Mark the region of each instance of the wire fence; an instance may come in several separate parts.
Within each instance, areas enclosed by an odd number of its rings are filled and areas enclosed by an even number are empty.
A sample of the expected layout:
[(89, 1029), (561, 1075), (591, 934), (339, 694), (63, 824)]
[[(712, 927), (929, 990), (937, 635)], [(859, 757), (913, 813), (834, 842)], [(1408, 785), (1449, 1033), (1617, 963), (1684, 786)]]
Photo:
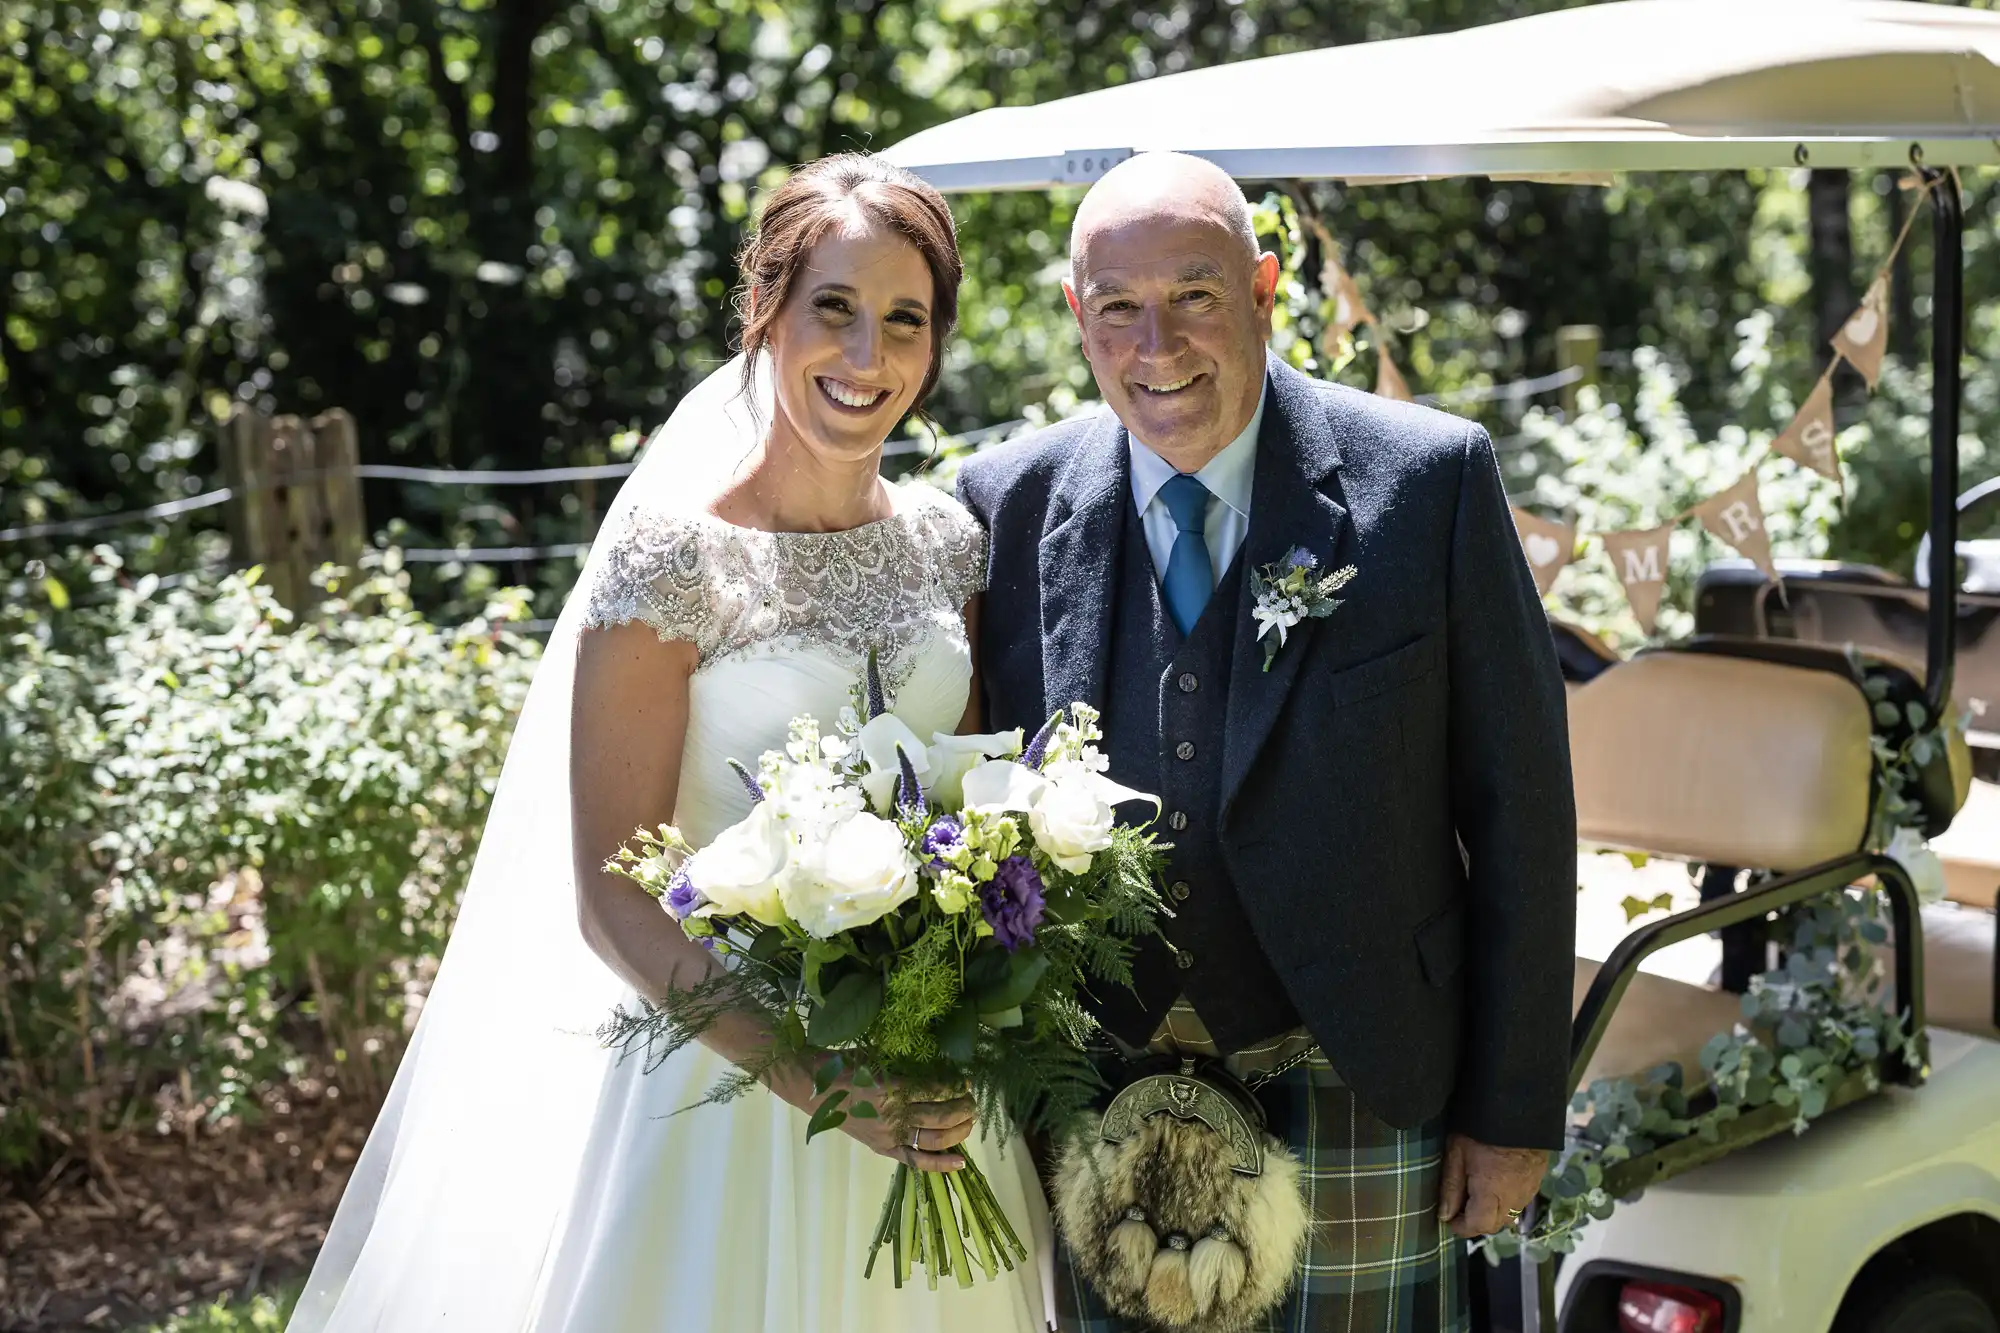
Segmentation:
[[(305, 471), (255, 489), (275, 489), (341, 473), (368, 480), (443, 486), (535, 486), (624, 479), (638, 467), (637, 459), (612, 463), (530, 469), (466, 469), (377, 464)], [(247, 492), (224, 485), (185, 498), (114, 513), (0, 529), (0, 544), (86, 535), (132, 525), (173, 519), (226, 504)], [(519, 563), (578, 558), (588, 551), (588, 541), (491, 547), (399, 548), (402, 562), (421, 564), (476, 563)], [(1561, 389), (1584, 378), (1583, 367), (1570, 367), (1552, 374), (1419, 396), (1416, 401), (1429, 406), (1448, 407), (1502, 401), (1523, 403), (1530, 398)], [(1032, 425), (1028, 418), (1019, 418), (950, 436), (891, 441), (883, 450), (885, 457), (932, 456), (982, 446)], [(1517, 434), (1496, 440), (1496, 448), (1505, 451), (1526, 447), (1532, 440)], [(161, 586), (175, 586), (189, 574), (162, 576)]]

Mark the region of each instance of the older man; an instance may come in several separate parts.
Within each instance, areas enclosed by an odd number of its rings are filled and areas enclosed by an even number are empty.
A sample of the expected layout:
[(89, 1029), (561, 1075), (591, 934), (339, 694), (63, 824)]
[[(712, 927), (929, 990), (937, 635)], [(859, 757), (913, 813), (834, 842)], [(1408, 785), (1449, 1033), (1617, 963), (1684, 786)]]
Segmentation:
[[(1074, 699), (1101, 707), (1114, 777), (1162, 793), (1169, 853), (1167, 945), (1144, 950), (1133, 992), (1101, 995), (1099, 1017), (1120, 1047), (1216, 1056), (1256, 1090), (1271, 1129), (1299, 1155), (1315, 1226), (1297, 1281), (1271, 1328), (1435, 1330), (1464, 1327), (1463, 1238), (1496, 1232), (1528, 1205), (1564, 1125), (1576, 839), (1562, 687), (1545, 616), (1516, 540), (1488, 435), (1459, 418), (1312, 380), (1267, 353), (1279, 263), (1258, 250), (1245, 198), (1225, 173), (1193, 157), (1146, 153), (1107, 173), (1078, 209), (1066, 293), (1109, 414), (1065, 423), (967, 462), (959, 493), (993, 536), (978, 650), (988, 724), (1031, 729)], [(1324, 572), (1355, 567), (1331, 614), (1297, 620), (1259, 596), (1253, 573), (1283, 565), (1296, 549)], [(1058, 1297), (1064, 1330), (1123, 1329), (1066, 1263)]]

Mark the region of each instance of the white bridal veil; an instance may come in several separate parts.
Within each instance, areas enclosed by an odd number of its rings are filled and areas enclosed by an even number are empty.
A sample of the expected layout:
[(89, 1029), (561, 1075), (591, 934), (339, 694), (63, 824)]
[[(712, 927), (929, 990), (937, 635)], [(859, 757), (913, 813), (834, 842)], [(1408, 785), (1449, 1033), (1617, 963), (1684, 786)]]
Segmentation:
[[(446, 1328), (486, 1333), (517, 1329), (535, 1305), (540, 1275), (576, 1179), (607, 1057), (592, 1034), (623, 993), (623, 983), (584, 943), (577, 924), (570, 825), (569, 730), (574, 666), (584, 599), (572, 594), (555, 628), (516, 727), (461, 909), (427, 1003), (289, 1326), (290, 1333), (389, 1333)], [(610, 510), (577, 586), (588, 586), (635, 503), (666, 509), (701, 502), (754, 444), (772, 408), (767, 367), (744, 396), (740, 356), (707, 377), (656, 432)]]

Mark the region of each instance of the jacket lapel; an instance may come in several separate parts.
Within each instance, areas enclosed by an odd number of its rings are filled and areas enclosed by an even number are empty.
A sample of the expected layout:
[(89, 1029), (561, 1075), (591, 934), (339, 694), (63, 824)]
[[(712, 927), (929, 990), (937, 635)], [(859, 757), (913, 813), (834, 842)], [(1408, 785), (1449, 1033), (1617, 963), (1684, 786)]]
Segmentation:
[(1243, 581), (1226, 716), (1221, 809), (1225, 826), (1236, 795), (1280, 716), (1299, 668), (1323, 622), (1309, 619), (1292, 628), (1267, 672), (1264, 668), (1264, 647), (1257, 639), (1250, 571), (1279, 562), (1293, 546), (1302, 546), (1320, 560), (1322, 571), (1337, 567), (1349, 512), (1325, 484), (1340, 465), (1338, 443), (1325, 406), (1308, 378), (1272, 357), (1268, 363), (1268, 401), (1260, 434), (1251, 500), (1251, 517), (1238, 572)]
[(1057, 708), (1080, 701), (1102, 709), (1115, 592), (1121, 511), (1129, 493), (1129, 471), (1125, 430), (1113, 415), (1105, 410), (1099, 426), (1087, 435), (1055, 488), (1053, 508), (1066, 505), (1068, 511), (1041, 539), (1039, 565), (1045, 718)]

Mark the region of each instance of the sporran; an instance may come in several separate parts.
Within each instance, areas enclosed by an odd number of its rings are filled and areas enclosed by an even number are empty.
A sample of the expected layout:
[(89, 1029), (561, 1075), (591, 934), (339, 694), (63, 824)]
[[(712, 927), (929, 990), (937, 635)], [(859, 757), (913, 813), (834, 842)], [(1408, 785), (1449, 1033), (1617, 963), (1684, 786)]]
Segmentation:
[[(1253, 1090), (1214, 1061), (1171, 1056), (1139, 1066), (1140, 1074), (1113, 1097), (1097, 1125), (1065, 1143), (1057, 1155), (1053, 1199), (1056, 1223), (1080, 1273), (1113, 1313), (1160, 1333), (1242, 1333), (1282, 1302), (1296, 1279), (1311, 1227), (1298, 1158), (1269, 1129)], [(1296, 1061), (1260, 1076), (1260, 1085)]]

